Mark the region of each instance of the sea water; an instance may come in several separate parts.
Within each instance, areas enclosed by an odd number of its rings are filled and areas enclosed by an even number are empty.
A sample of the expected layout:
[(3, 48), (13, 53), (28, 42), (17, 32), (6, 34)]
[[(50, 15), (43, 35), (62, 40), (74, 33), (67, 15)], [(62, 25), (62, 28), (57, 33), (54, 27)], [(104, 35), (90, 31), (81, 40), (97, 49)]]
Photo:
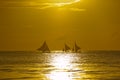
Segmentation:
[(7, 52), (2, 51), (4, 52), (0, 52), (0, 80), (120, 80), (120, 52), (118, 51), (91, 51), (79, 53), (61, 53), (63, 52), (49, 53), (31, 52), (21, 52), (23, 51), (18, 52), (12, 51), (14, 52)]

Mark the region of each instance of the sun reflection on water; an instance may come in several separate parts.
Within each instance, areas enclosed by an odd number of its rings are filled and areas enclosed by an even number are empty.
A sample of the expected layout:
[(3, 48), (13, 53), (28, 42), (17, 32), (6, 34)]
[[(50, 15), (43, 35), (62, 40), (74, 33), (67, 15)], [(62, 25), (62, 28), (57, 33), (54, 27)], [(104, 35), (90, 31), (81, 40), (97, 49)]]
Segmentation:
[(55, 56), (52, 60), (51, 63), (55, 68), (60, 69), (65, 69), (63, 70), (67, 69), (68, 70), (73, 68), (72, 64), (71, 66), (72, 59), (71, 55), (59, 55)]
[(72, 80), (72, 74), (67, 72), (61, 72), (57, 71), (59, 72), (54, 71), (50, 73), (47, 77), (51, 80)]
[(54, 70), (50, 72), (50, 73), (46, 75), (49, 80), (73, 80), (72, 77), (73, 77), (73, 73), (72, 72), (68, 72), (73, 69), (74, 66), (72, 64), (72, 59), (73, 61), (72, 55), (68, 54), (70, 55), (65, 54), (61, 54), (59, 55), (54, 55), (54, 56), (51, 61), (51, 64), (54, 68)]

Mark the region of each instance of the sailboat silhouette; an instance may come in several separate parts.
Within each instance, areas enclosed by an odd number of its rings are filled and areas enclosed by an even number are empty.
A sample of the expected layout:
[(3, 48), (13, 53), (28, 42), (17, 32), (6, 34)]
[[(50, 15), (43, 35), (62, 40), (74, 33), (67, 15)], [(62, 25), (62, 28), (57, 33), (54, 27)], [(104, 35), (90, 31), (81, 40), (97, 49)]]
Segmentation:
[(71, 50), (69, 46), (66, 44), (64, 44), (63, 52), (64, 51), (65, 52), (69, 52)]
[(64, 46), (63, 51), (66, 52), (78, 53), (81, 52), (81, 48), (76, 44), (76, 41), (73, 47), (73, 49), (72, 49), (66, 44), (64, 44)]
[(50, 50), (45, 40), (43, 44), (40, 48), (37, 49), (37, 50), (42, 52), (45, 53), (50, 53)]
[(76, 53), (77, 52), (82, 52), (80, 50), (81, 48), (75, 43), (77, 42), (75, 42), (74, 46), (72, 50), (72, 51)]

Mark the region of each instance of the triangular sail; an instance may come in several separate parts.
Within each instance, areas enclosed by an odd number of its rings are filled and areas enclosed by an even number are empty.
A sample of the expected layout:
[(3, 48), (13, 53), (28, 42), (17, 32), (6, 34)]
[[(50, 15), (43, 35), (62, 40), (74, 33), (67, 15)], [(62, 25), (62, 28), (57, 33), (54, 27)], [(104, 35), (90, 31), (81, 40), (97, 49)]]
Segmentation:
[(81, 48), (76, 44), (76, 41), (75, 44), (74, 49), (73, 47), (74, 52), (78, 52)]
[(46, 44), (46, 40), (41, 47), (36, 50), (38, 50), (44, 52), (50, 52), (50, 48), (49, 50), (47, 43)]
[(65, 46), (63, 50), (63, 51), (67, 51), (71, 49), (70, 48), (66, 43)]

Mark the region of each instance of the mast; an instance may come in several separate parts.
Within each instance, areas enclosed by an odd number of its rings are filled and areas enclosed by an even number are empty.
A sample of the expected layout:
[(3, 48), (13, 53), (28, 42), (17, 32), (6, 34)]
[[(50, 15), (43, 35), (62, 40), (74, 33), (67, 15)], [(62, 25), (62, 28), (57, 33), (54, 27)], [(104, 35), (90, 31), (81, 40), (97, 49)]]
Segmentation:
[(48, 52), (49, 54), (50, 50), (45, 40), (43, 44), (40, 48), (36, 49), (39, 51), (42, 51), (44, 54), (44, 52)]

